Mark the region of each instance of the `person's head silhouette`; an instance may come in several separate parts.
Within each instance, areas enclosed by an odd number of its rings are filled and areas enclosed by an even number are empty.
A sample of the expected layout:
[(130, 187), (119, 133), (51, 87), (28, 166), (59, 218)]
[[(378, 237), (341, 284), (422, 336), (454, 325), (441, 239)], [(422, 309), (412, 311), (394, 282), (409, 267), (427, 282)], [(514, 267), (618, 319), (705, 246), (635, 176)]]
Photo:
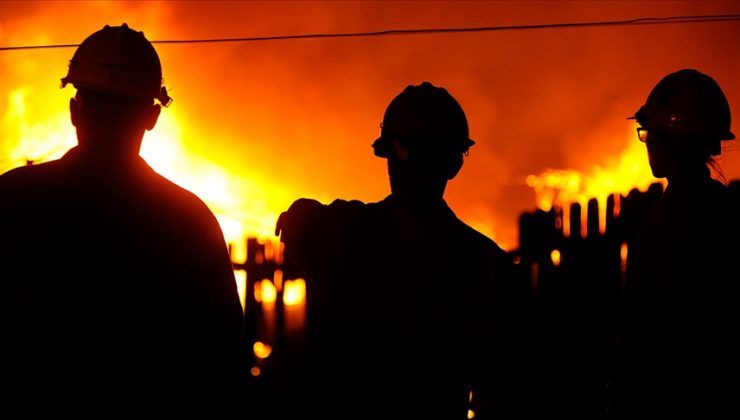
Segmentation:
[(709, 76), (694, 69), (683, 69), (667, 75), (652, 89), (644, 105), (640, 107), (633, 117), (640, 125), (638, 132), (639, 139), (646, 143), (650, 165), (654, 176), (671, 180), (680, 179), (687, 175), (706, 173), (707, 164), (713, 163), (713, 156), (721, 154), (721, 141), (735, 139), (734, 134), (730, 130), (730, 110), (727, 99), (716, 81)]
[(387, 159), (392, 192), (397, 195), (419, 198), (441, 198), (447, 182), (455, 177), (463, 163), (463, 157), (474, 143), (469, 137), (469, 130), (466, 115), (458, 102), (447, 90), (424, 81), (419, 85), (409, 85), (390, 102), (385, 112), (381, 127), (381, 136), (372, 144), (375, 155)]
[(159, 116), (160, 106), (154, 99), (166, 107), (172, 101), (162, 83), (162, 71), (159, 58), (154, 48), (141, 32), (133, 30), (125, 24), (118, 26), (106, 26), (88, 37), (80, 44), (70, 61), (67, 75), (61, 79), (62, 87), (71, 84), (77, 89), (76, 96), (70, 100), (71, 120), (77, 131), (78, 142), (81, 148), (99, 153), (126, 156), (138, 155), (144, 132), (153, 128)]

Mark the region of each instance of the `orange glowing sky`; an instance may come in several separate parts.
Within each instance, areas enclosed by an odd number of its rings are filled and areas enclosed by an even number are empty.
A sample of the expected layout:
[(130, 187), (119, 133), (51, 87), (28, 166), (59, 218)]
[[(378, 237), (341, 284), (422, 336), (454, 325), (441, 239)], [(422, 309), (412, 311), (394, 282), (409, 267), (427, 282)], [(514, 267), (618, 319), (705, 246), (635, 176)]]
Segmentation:
[[(200, 195), (215, 209), (260, 235), (267, 235), (274, 218), (294, 199), (305, 195), (327, 202), (336, 197), (377, 201), (389, 192), (384, 161), (373, 156), (371, 146), (387, 103), (407, 85), (428, 81), (447, 88), (467, 111), (472, 138), (477, 140), (459, 176), (450, 183), (445, 197), (459, 216), (508, 249), (517, 247), (519, 213), (535, 209), (535, 190), (526, 177), (559, 171), (579, 172), (585, 177), (606, 173), (614, 179), (644, 184), (649, 170), (631, 123), (624, 119), (640, 106), (654, 84), (665, 74), (684, 67), (694, 67), (713, 76), (726, 91), (736, 122), (740, 105), (740, 21), (729, 22), (437, 34), (205, 44), (155, 44), (163, 63), (165, 83), (175, 101), (144, 141), (145, 157), (158, 155), (154, 167)], [(164, 2), (22, 2), (0, 2), (0, 46), (76, 44), (105, 24), (119, 25), (124, 22), (155, 40), (250, 37), (315, 33), (360, 32), (393, 29), (469, 27), (619, 20), (643, 17), (740, 14), (739, 1), (445, 1), (423, 2), (384, 1)], [(66, 104), (74, 89), (58, 89), (73, 48), (59, 48), (0, 52), (0, 173), (18, 164), (23, 157), (40, 160), (60, 154), (74, 142)], [(740, 179), (740, 154), (732, 141), (719, 161), (727, 179)]]

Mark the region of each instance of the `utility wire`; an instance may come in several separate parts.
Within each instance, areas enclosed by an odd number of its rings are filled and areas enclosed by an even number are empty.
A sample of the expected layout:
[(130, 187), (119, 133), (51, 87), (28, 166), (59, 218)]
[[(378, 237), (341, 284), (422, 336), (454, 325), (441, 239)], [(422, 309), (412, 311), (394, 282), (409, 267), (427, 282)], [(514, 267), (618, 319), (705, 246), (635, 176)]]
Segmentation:
[[(322, 33), (230, 38), (217, 38), (169, 40), (155, 40), (150, 42), (154, 44), (184, 44), (207, 43), (252, 42), (303, 39), (365, 37), (426, 34), (503, 31), (572, 28), (616, 26), (627, 26), (711, 22), (740, 21), (740, 14), (724, 14), (722, 15), (700, 15), (639, 18), (624, 20), (542, 24), (495, 26), (460, 28), (432, 28), (410, 29), (398, 29), (364, 32), (338, 33)], [(78, 47), (80, 44), (54, 44), (50, 45), (14, 46), (0, 47), (0, 51)]]

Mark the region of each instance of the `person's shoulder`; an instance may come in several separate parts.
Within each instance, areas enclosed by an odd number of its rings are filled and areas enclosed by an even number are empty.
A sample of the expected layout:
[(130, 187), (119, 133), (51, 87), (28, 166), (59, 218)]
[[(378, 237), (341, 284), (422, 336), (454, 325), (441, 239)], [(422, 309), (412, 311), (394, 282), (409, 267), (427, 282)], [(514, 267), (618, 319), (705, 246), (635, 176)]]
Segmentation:
[(208, 216), (214, 217), (212, 211), (202, 198), (190, 190), (178, 184), (148, 167), (149, 176), (147, 182), (151, 193), (155, 199), (167, 206), (174, 207), (172, 209), (181, 213), (187, 209), (191, 215), (203, 217)]
[(165, 176), (157, 172), (151, 168), (147, 167), (146, 170), (148, 178), (145, 182), (153, 187), (155, 192), (170, 195), (182, 199), (192, 201), (203, 201), (197, 195), (188, 189), (176, 183)]
[(0, 175), (0, 187), (9, 186), (16, 184), (21, 181), (28, 177), (30, 173), (30, 167), (16, 167)]
[(507, 253), (494, 240), (474, 228), (459, 218), (453, 210), (448, 206), (446, 202), (443, 202), (443, 214), (451, 228), (456, 241), (462, 241), (466, 247), (473, 249), (479, 249), (487, 252), (501, 255)]
[(59, 167), (59, 161), (56, 160), (43, 163), (16, 167), (0, 175), (0, 187), (11, 187), (22, 186), (24, 187), (47, 182), (54, 179)]
[(459, 218), (453, 210), (444, 203), (444, 208), (447, 218), (452, 222), (459, 234), (463, 235), (467, 241), (472, 241), (484, 248), (496, 249), (500, 249), (497, 243), (492, 239), (474, 228)]
[(740, 179), (736, 179), (729, 182), (726, 188), (727, 208), (727, 212), (729, 216), (734, 222), (734, 226), (737, 228), (740, 223)]
[(726, 184), (718, 180), (714, 179), (710, 179), (707, 183), (705, 193), (711, 197), (717, 197), (722, 200), (728, 198), (732, 192), (732, 189), (737, 189), (737, 187), (730, 185), (733, 183)]
[(731, 194), (733, 194), (737, 196), (740, 196), (740, 179), (736, 179), (729, 182), (728, 187), (727, 187)]
[(506, 260), (510, 259), (508, 252), (503, 249), (495, 240), (477, 230), (455, 216), (455, 222), (457, 226), (459, 243), (464, 246), (472, 252), (476, 252), (484, 256), (489, 259)]
[(485, 235), (467, 224), (463, 223), (464, 227), (468, 232), (469, 237), (479, 246), (487, 252), (495, 254), (499, 256), (507, 255), (507, 252), (496, 242), (491, 238)]
[(736, 212), (736, 216), (740, 218), (740, 179), (729, 182), (727, 189), (729, 198), (733, 211)]

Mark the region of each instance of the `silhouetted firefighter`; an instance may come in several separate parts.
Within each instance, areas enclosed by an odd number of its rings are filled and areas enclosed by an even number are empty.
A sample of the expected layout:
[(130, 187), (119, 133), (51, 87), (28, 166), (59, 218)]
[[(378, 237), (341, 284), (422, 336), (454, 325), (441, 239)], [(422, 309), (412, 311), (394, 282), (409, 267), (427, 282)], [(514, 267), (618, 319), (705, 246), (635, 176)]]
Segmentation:
[(737, 199), (723, 183), (711, 177), (710, 166), (718, 170), (713, 157), (721, 154), (721, 142), (736, 138), (730, 130), (730, 109), (726, 97), (714, 78), (693, 69), (681, 69), (662, 78), (633, 117), (639, 123), (638, 138), (645, 143), (653, 176), (667, 179), (666, 191), (649, 209), (640, 224), (637, 238), (633, 274), (628, 284), (624, 342), (624, 374), (616, 391), (616, 414), (626, 418), (663, 417), (721, 418), (736, 410), (738, 390), (738, 347), (735, 333), (738, 323), (738, 292), (740, 244)]
[(298, 199), (279, 219), (276, 232), (281, 232), (287, 254), (305, 273), (309, 294), (308, 322), (309, 356), (308, 404), (312, 418), (328, 418), (340, 413), (350, 418), (467, 418), (471, 389), (478, 418), (485, 418), (520, 408), (517, 381), (524, 378), (515, 357), (522, 355), (510, 347), (523, 343), (516, 336), (518, 322), (523, 322), (522, 307), (514, 300), (516, 286), (511, 259), (496, 243), (461, 222), (443, 200), (445, 187), (461, 168), (469, 147), (475, 143), (469, 139), (467, 119), (458, 102), (444, 89), (426, 82), (405, 88), (387, 107), (381, 127), (381, 135), (373, 145), (375, 155), (387, 159), (392, 194), (378, 203), (337, 200), (327, 205), (308, 199)]
[(123, 26), (107, 26), (89, 36), (76, 50), (61, 84), (72, 84), (77, 90), (69, 105), (72, 122), (76, 128), (78, 144), (59, 159), (42, 164), (19, 167), (0, 176), (0, 376), (3, 417), (49, 418), (53, 417), (215, 417), (230, 408), (239, 389), (242, 314), (230, 259), (219, 224), (207, 206), (197, 197), (157, 174), (138, 154), (145, 131), (154, 129), (162, 106), (172, 101), (162, 83), (162, 72), (158, 54), (143, 33)]

